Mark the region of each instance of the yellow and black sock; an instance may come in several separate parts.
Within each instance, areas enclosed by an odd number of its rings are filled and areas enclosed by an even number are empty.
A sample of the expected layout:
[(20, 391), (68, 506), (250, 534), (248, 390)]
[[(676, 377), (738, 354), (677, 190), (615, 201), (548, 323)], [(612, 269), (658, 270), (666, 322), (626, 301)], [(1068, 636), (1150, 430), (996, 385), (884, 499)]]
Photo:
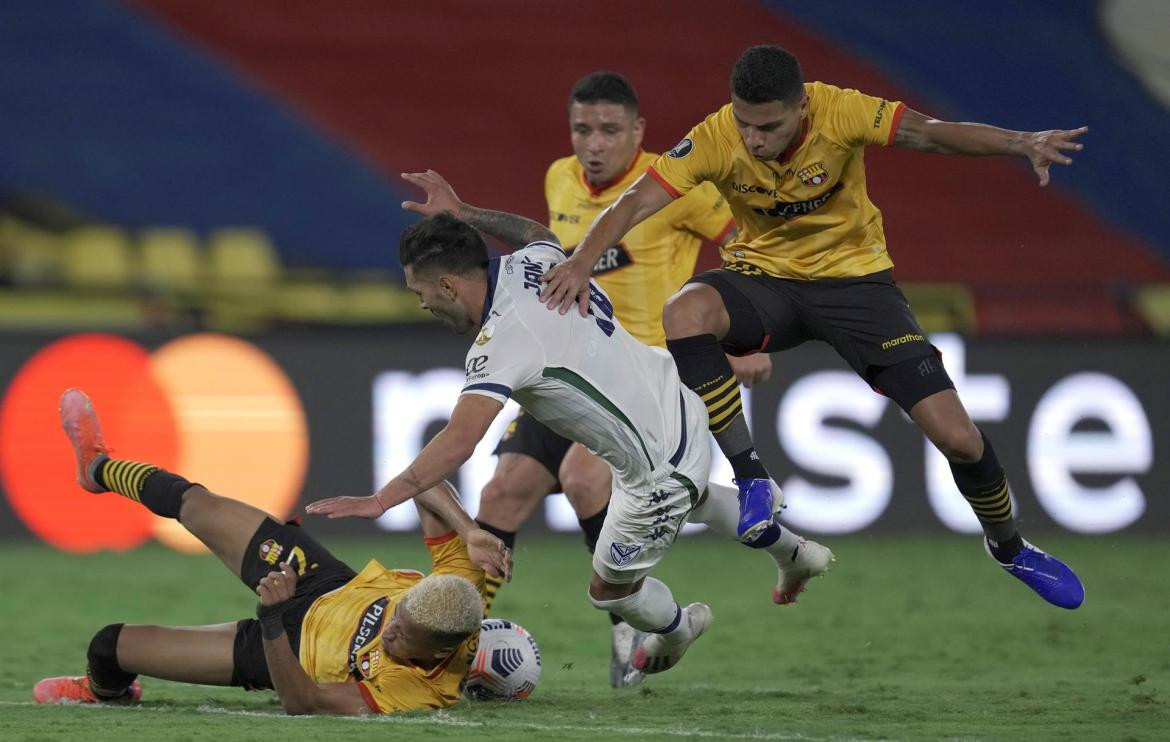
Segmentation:
[(164, 517), (179, 518), (182, 495), (193, 484), (187, 480), (150, 464), (118, 459), (105, 458), (94, 463), (93, 478), (101, 486), (142, 504), (156, 514)]
[(709, 415), (709, 428), (721, 450), (728, 459), (738, 480), (767, 478), (768, 474), (757, 456), (743, 410), (739, 386), (722, 347), (712, 334), (667, 340), (667, 346), (675, 361), (681, 380), (703, 400)]
[(1015, 525), (1010, 489), (1005, 472), (998, 460), (990, 441), (983, 435), (984, 453), (980, 460), (971, 464), (951, 462), (950, 465), (956, 484), (979, 520), (987, 537), (993, 556), (1001, 562), (1006, 563), (1024, 546)]
[[(504, 580), (490, 575), (485, 575), (484, 611), (485, 615), (489, 613), (495, 598)], [(516, 532), (503, 530), (477, 519), (476, 524), (482, 529), (494, 535), (502, 541), (509, 549), (513, 549), (516, 537)]]

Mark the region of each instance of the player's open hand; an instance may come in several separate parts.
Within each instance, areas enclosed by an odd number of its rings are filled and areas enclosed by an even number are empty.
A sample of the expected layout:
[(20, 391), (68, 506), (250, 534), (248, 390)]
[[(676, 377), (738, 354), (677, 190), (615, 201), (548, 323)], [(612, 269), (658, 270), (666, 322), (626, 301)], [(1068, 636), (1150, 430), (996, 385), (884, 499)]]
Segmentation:
[(499, 538), (482, 529), (475, 529), (468, 533), (465, 541), (470, 559), (490, 575), (510, 582), (512, 571), (512, 553)]
[(766, 382), (770, 377), (772, 370), (772, 362), (769, 355), (762, 353), (756, 353), (746, 356), (726, 356), (739, 383), (746, 387), (750, 387), (756, 383)]
[(256, 590), (262, 607), (270, 607), (282, 604), (291, 599), (295, 594), (298, 578), (296, 570), (289, 563), (280, 563), (278, 571), (273, 571), (260, 580)]
[(403, 209), (415, 212), (426, 216), (431, 216), (444, 212), (457, 215), (463, 204), (449, 183), (436, 171), (428, 169), (425, 173), (402, 173), (401, 178), (423, 190), (427, 197), (425, 203), (420, 203), (413, 201), (405, 201), (400, 205)]
[(1049, 168), (1052, 163), (1066, 165), (1072, 164), (1072, 159), (1065, 153), (1083, 150), (1084, 144), (1074, 141), (1088, 131), (1088, 126), (1072, 130), (1052, 130), (1030, 133), (1026, 139), (1024, 153), (1029, 159), (1042, 187), (1049, 183)]
[(540, 300), (545, 303), (548, 309), (557, 309), (562, 315), (568, 312), (575, 301), (582, 317), (587, 316), (589, 307), (589, 281), (592, 267), (575, 257), (571, 257), (565, 261), (553, 266), (543, 274), (540, 280), (546, 284), (540, 295)]
[(382, 515), (385, 510), (375, 495), (364, 497), (335, 497), (311, 503), (306, 507), (306, 512), (312, 515), (322, 515), (332, 519), (348, 517), (357, 517), (373, 519)]

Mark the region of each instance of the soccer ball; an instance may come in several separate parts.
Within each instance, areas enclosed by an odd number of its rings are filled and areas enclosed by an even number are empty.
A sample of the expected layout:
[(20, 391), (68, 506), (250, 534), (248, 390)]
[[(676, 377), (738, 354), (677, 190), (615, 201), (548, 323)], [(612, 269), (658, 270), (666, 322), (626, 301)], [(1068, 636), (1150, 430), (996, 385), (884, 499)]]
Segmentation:
[(482, 620), (478, 651), (473, 660), (465, 682), (464, 693), (472, 699), (515, 700), (526, 698), (534, 689), (541, 673), (541, 655), (534, 638), (522, 627), (507, 620), (490, 618)]

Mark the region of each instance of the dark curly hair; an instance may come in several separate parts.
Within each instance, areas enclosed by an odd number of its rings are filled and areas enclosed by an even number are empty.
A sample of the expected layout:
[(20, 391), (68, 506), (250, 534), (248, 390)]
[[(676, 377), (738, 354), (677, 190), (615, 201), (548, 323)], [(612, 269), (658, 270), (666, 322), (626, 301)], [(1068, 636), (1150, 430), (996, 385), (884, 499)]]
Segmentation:
[(436, 269), (463, 275), (479, 270), (485, 270), (488, 263), (488, 251), (485, 241), (477, 230), (465, 222), (447, 213), (440, 213), (412, 225), (402, 232), (399, 245), (399, 261), (403, 268), (412, 267), (415, 272)]
[(743, 52), (735, 64), (731, 76), (731, 91), (734, 96), (750, 104), (760, 104), (776, 101), (791, 103), (799, 101), (804, 92), (802, 71), (798, 60), (787, 50), (775, 45), (758, 45), (749, 48)]

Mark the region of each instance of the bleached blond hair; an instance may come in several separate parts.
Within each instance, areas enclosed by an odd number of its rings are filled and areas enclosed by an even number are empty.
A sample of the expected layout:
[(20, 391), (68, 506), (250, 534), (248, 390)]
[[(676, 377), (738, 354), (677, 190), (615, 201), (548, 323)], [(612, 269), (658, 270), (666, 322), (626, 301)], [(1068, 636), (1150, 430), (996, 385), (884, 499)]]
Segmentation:
[(429, 575), (407, 590), (402, 599), (403, 607), (415, 622), (432, 633), (441, 642), (459, 643), (480, 627), (483, 616), (483, 598), (473, 584), (467, 579), (454, 575)]

